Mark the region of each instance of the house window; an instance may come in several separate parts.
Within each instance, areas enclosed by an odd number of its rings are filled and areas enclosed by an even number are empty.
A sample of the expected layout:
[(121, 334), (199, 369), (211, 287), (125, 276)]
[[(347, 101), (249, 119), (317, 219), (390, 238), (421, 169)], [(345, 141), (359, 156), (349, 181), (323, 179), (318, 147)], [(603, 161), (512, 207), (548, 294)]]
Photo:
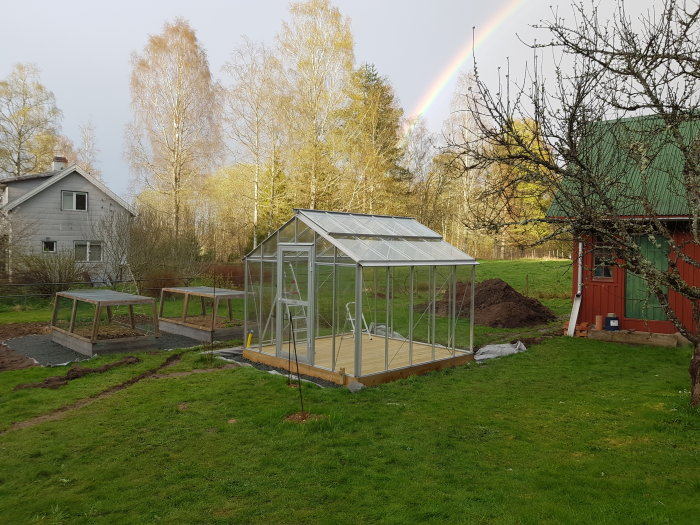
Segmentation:
[(55, 241), (42, 241), (42, 252), (47, 253), (55, 253), (57, 250), (57, 242)]
[(75, 241), (74, 245), (75, 253), (75, 260), (81, 262), (102, 262), (102, 243), (98, 241)]
[(62, 191), (62, 210), (73, 211), (87, 211), (88, 207), (88, 196), (87, 192)]
[(612, 250), (609, 247), (601, 246), (596, 245), (593, 251), (593, 280), (613, 280), (613, 274), (614, 258)]

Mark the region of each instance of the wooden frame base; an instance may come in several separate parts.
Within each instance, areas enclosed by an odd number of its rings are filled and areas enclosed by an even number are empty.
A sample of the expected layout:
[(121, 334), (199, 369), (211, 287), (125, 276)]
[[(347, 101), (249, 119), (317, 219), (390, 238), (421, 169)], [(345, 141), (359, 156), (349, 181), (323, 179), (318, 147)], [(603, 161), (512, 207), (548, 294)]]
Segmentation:
[[(452, 357), (418, 364), (370, 374), (357, 377), (345, 374), (343, 369), (337, 372), (309, 365), (305, 363), (298, 363), (298, 370), (303, 375), (318, 378), (344, 386), (356, 381), (367, 386), (374, 386), (415, 375), (419, 375), (434, 371), (465, 364), (473, 360), (473, 354), (461, 353)], [(244, 349), (243, 356), (248, 360), (296, 373), (297, 369), (297, 363), (293, 360), (278, 357), (260, 352), (254, 349)]]

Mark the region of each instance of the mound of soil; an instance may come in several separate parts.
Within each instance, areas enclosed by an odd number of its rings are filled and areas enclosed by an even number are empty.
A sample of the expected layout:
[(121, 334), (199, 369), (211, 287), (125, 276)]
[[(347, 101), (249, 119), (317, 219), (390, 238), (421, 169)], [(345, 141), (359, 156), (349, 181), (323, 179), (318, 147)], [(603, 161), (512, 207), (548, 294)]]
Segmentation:
[[(554, 313), (535, 299), (522, 295), (501, 279), (489, 279), (475, 284), (475, 323), (484, 326), (504, 328), (515, 328), (524, 327), (547, 323), (556, 319)], [(457, 282), (457, 293), (458, 303), (463, 296), (465, 298), (460, 317), (469, 317), (469, 299), (471, 295), (471, 283)], [(449, 297), (447, 291), (444, 297), (436, 303), (436, 313), (447, 316), (449, 309)]]

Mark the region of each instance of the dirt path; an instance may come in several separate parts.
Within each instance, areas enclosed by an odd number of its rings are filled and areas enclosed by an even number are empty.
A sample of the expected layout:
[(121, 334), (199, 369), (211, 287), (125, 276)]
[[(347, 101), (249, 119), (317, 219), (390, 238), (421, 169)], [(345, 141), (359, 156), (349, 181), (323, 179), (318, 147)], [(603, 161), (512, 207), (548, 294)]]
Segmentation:
[(204, 369), (195, 369), (190, 371), (176, 372), (169, 374), (159, 374), (160, 371), (168, 368), (179, 362), (185, 352), (180, 352), (170, 356), (159, 366), (148, 370), (132, 378), (117, 385), (112, 386), (89, 397), (81, 399), (42, 415), (31, 418), (27, 420), (14, 423), (4, 431), (0, 431), (1, 436), (16, 430), (32, 427), (43, 422), (60, 420), (69, 413), (89, 405), (101, 399), (107, 398), (117, 392), (125, 389), (147, 378), (158, 379), (181, 377), (198, 373), (203, 373), (219, 371), (225, 369), (236, 368), (241, 365), (231, 363), (218, 368)]

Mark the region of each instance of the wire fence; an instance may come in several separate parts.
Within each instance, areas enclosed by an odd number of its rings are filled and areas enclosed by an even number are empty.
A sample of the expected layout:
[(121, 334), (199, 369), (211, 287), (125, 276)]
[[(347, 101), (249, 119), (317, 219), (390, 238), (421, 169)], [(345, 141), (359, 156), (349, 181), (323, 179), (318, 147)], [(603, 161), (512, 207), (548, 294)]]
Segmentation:
[(143, 295), (159, 296), (161, 288), (171, 286), (190, 286), (198, 277), (180, 277), (176, 279), (170, 278), (157, 278), (122, 280), (108, 281), (104, 280), (27, 283), (0, 283), (0, 303), (13, 304), (52, 299), (57, 291), (79, 288), (105, 288)]

